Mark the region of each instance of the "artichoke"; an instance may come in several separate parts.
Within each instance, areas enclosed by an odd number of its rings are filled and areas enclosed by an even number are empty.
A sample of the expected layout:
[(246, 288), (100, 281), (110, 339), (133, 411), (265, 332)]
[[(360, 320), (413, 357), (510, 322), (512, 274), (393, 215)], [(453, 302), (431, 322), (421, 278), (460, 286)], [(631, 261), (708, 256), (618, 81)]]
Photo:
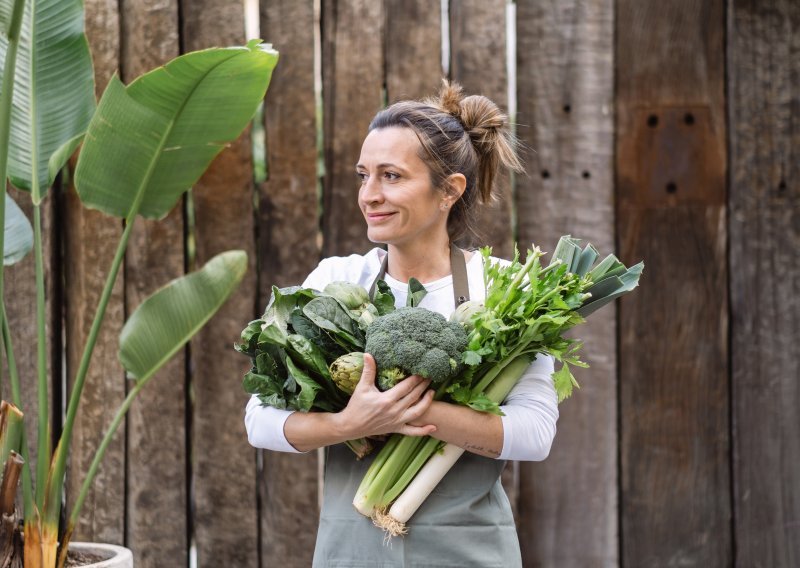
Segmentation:
[(325, 286), (323, 293), (332, 296), (351, 310), (363, 311), (370, 302), (369, 297), (366, 290), (358, 285), (343, 281), (334, 281)]
[(359, 352), (352, 352), (339, 357), (331, 364), (329, 369), (332, 379), (339, 389), (351, 395), (360, 379), (363, 369), (363, 353)]
[(481, 302), (473, 301), (467, 301), (458, 306), (454, 312), (450, 315), (450, 321), (459, 323), (463, 325), (467, 331), (471, 331), (474, 328), (472, 320), (474, 316), (482, 314), (486, 312), (486, 308)]

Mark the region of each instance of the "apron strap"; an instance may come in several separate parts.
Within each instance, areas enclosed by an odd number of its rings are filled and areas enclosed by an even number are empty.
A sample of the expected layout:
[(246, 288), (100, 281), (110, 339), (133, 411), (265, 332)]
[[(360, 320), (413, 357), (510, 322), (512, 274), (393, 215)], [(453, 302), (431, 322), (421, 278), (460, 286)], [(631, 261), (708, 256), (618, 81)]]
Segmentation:
[[(454, 303), (456, 307), (469, 300), (469, 291), (466, 264), (463, 252), (455, 245), (451, 243), (450, 248), (450, 260), (453, 285)], [(377, 282), (385, 278), (388, 262), (388, 252), (383, 258), (379, 272), (370, 287), (369, 292), (370, 299), (374, 298)]]
[(451, 252), (450, 256), (451, 264), (451, 269), (453, 280), (454, 303), (456, 308), (470, 299), (469, 292), (468, 279), (465, 259), (464, 254), (458, 247), (451, 243)]

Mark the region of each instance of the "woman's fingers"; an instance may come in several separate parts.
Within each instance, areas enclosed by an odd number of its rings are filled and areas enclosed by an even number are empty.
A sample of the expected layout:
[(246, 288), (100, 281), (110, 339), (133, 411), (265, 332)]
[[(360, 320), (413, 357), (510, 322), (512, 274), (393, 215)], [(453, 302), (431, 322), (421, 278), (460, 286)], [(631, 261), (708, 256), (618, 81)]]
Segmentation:
[(404, 398), (415, 389), (419, 385), (428, 382), (430, 382), (417, 375), (412, 375), (400, 381), (385, 393), (393, 400), (398, 401)]
[(363, 358), (363, 365), (361, 377), (354, 390), (367, 391), (365, 390), (376, 389), (375, 385), (376, 375), (376, 364), (374, 359), (369, 353), (364, 353)]
[(412, 426), (408, 424), (405, 424), (397, 431), (401, 434), (411, 436), (427, 436), (433, 434), (436, 430), (436, 426), (432, 425), (418, 426)]
[(398, 402), (403, 403), (410, 406), (418, 401), (429, 387), (430, 381), (426, 379), (422, 379), (419, 383), (410, 390), (403, 398), (398, 400)]
[(408, 423), (413, 422), (425, 414), (425, 413), (430, 407), (433, 401), (435, 391), (429, 390), (415, 402), (403, 413), (402, 418), (403, 423)]

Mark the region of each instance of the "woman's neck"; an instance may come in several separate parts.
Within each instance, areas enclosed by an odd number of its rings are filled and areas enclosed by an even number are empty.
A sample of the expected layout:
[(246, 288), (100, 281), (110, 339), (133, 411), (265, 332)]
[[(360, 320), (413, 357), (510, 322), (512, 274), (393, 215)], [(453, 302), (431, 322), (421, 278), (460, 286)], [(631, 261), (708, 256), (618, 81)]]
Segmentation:
[(451, 274), (449, 238), (442, 242), (430, 243), (417, 243), (413, 245), (396, 245), (390, 244), (388, 248), (389, 254), (387, 273), (398, 281), (406, 282), (412, 277), (423, 283), (431, 282)]

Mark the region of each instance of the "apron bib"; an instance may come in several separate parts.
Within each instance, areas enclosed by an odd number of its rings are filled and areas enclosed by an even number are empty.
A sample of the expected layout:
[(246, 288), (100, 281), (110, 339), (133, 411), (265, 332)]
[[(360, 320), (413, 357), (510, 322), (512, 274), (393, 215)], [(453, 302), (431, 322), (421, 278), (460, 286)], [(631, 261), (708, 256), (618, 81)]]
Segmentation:
[[(506, 462), (465, 452), (407, 524), (410, 533), (385, 543), (383, 532), (355, 510), (352, 501), (363, 477), (372, 462), (374, 454), (359, 461), (344, 444), (327, 447), (324, 483), (324, 494), (313, 564), (314, 568), (513, 568), (522, 566), (518, 539), (510, 504), (499, 479)], [(451, 244), (451, 269), (453, 276), (454, 300), (456, 307), (469, 299), (466, 266), (463, 253)], [(387, 254), (375, 282), (385, 276), (388, 258)], [(375, 287), (374, 282), (369, 292), (372, 298)]]

